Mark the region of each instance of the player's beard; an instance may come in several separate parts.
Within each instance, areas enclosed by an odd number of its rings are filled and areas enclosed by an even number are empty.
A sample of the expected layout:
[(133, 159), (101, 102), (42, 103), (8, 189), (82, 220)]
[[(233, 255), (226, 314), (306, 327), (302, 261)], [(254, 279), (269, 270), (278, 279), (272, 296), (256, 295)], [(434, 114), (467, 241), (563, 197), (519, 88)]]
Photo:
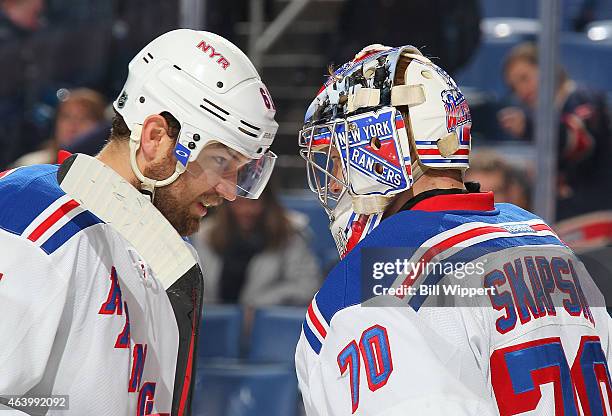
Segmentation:
[[(166, 186), (156, 188), (153, 204), (164, 216), (171, 224), (181, 236), (188, 236), (193, 234), (198, 231), (200, 223), (200, 217), (192, 213), (190, 208), (198, 199), (185, 201), (185, 197), (189, 194), (186, 190), (185, 178), (181, 174), (176, 181)], [(146, 167), (143, 175), (150, 178), (161, 180), (170, 176), (174, 171), (173, 167), (169, 170), (168, 166), (172, 164), (164, 162)]]

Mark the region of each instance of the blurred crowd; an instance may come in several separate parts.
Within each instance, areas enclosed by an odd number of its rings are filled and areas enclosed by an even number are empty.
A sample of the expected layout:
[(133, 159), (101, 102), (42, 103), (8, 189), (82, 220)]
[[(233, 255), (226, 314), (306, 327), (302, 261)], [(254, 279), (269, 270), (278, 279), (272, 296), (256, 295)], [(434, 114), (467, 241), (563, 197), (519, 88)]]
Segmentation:
[[(58, 149), (95, 155), (108, 137), (110, 104), (125, 79), (128, 60), (145, 44), (160, 33), (179, 27), (180, 1), (115, 0), (106, 2), (93, 0), (0, 0), (0, 55), (4, 62), (0, 87), (0, 169), (39, 163), (54, 163)], [(306, 305), (321, 282), (329, 257), (313, 249), (322, 230), (313, 228), (312, 214), (287, 209), (281, 201), (284, 190), (268, 190), (259, 201), (240, 200), (213, 211), (193, 241), (206, 267), (208, 283), (207, 296), (210, 303), (236, 303), (250, 307), (265, 305)], [(554, 105), (559, 111), (557, 210), (558, 230), (565, 242), (579, 249), (612, 244), (612, 194), (604, 191), (612, 178), (612, 139), (607, 92), (574, 80), (560, 65)], [(413, 43), (454, 75), (471, 62), (482, 40), (483, 7), (480, 1), (453, 2), (444, 0), (406, 2), (386, 0), (375, 3), (358, 0), (345, 0), (337, 13), (336, 32), (313, 40), (329, 62), (345, 62), (350, 53), (373, 41), (388, 44)], [(538, 90), (538, 52), (533, 42), (518, 43), (504, 55), (502, 69), (497, 75), (510, 93), (494, 116), (500, 135), (475, 135), (475, 149), (467, 179), (481, 183), (481, 190), (494, 190), (496, 202), (509, 202), (531, 211), (534, 182), (533, 132)], [(249, 2), (225, 2), (210, 0), (207, 11), (206, 29), (220, 33), (244, 47), (245, 40), (234, 29), (239, 22), (248, 20)], [(565, 30), (582, 31), (593, 18), (599, 0), (572, 1), (573, 11), (563, 22)], [(494, 145), (499, 140), (526, 149), (513, 157)], [(264, 1), (265, 20), (270, 20), (276, 12), (274, 0)], [(474, 110), (474, 128), (490, 121)]]
[[(86, 88), (93, 90), (87, 98), (79, 98), (80, 106), (71, 104), (62, 113), (62, 117), (75, 118), (73, 112), (92, 111), (97, 114), (80, 115), (76, 117), (94, 117), (101, 125), (107, 121), (92, 107), (101, 103), (105, 108), (118, 93), (127, 75), (127, 63), (152, 38), (177, 26), (179, 7), (179, 0), (148, 2), (140, 0), (117, 1), (73, 0), (0, 0), (0, 56), (4, 62), (0, 87), (0, 168), (5, 168), (25, 154), (45, 148), (58, 132), (55, 125), (56, 116), (73, 89)], [(104, 132), (90, 139), (86, 147), (98, 151), (108, 134)], [(81, 132), (73, 131), (75, 143), (91, 129)], [(71, 146), (66, 141), (61, 147)], [(88, 99), (91, 104), (83, 105)]]
[[(261, 384), (266, 391), (260, 403), (288, 401), (283, 415), (295, 414), (297, 390), (292, 360), (307, 306), (338, 257), (328, 226), (328, 218), (310, 191), (268, 186), (259, 200), (240, 199), (212, 209), (191, 240), (201, 259), (205, 276), (205, 306), (199, 350), (201, 374), (214, 374), (207, 385), (197, 384), (195, 409), (209, 409), (219, 400), (219, 415), (227, 408), (219, 389), (221, 376), (230, 375), (231, 386), (240, 386), (232, 397), (233, 411), (251, 406), (258, 398), (231, 377), (261, 375), (251, 387)], [(304, 21), (289, 28), (286, 41), (279, 39), (277, 51), (285, 45), (289, 57), (298, 57), (297, 51), (315, 51), (322, 60), (334, 64), (349, 60), (354, 52), (373, 42), (391, 45), (414, 44), (458, 81), (472, 109), (473, 151), (465, 180), (478, 182), (482, 191), (494, 191), (496, 203), (507, 202), (532, 211), (536, 174), (534, 137), (539, 71), (538, 55), (533, 31), (524, 36), (488, 39), (486, 17), (515, 15), (518, 3), (525, 5), (525, 17), (537, 15), (537, 1), (452, 0), (346, 0), (320, 3), (305, 11)], [(0, 172), (7, 168), (43, 163), (56, 163), (58, 150), (94, 155), (103, 147), (109, 133), (112, 104), (127, 75), (127, 63), (143, 46), (158, 35), (178, 27), (182, 0), (0, 0), (0, 53), (3, 63), (0, 74)], [(559, 115), (555, 228), (564, 242), (578, 251), (589, 271), (607, 293), (612, 293), (612, 259), (607, 250), (612, 244), (612, 138), (610, 122), (611, 87), (574, 78), (567, 61), (558, 68), (554, 105)], [(292, 159), (291, 163), (278, 163), (271, 184), (304, 184), (306, 171), (294, 141), (306, 107), (325, 76), (324, 64), (317, 63), (313, 86), (308, 83), (315, 63), (303, 64), (277, 60), (281, 69), (263, 66), (260, 71), (276, 102), (280, 130), (272, 150)], [(205, 29), (216, 32), (247, 50), (250, 1), (206, 0)], [(610, 0), (563, 0), (562, 30), (583, 36), (592, 21), (603, 18), (598, 10)], [(264, 21), (270, 22), (288, 2), (277, 0), (263, 0)], [(280, 363), (279, 376), (270, 376), (270, 365)], [(328, 22), (328, 34), (316, 31)], [(221, 358), (231, 365), (217, 368)], [(489, 86), (502, 86), (492, 95)], [(596, 62), (600, 55), (587, 49)], [(313, 12), (322, 24), (313, 24)], [(258, 369), (244, 364), (265, 364)], [(603, 71), (591, 66), (585, 72)], [(287, 180), (290, 175), (302, 177), (298, 180)], [(308, 98), (299, 94), (308, 89)]]

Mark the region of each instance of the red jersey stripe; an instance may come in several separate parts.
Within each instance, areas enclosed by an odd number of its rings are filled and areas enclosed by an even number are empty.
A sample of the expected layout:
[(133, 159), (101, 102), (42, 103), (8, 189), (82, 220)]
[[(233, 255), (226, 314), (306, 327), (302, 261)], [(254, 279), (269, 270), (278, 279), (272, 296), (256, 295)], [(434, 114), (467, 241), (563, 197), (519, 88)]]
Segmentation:
[(74, 200), (70, 200), (64, 204), (55, 211), (36, 228), (27, 238), (33, 242), (37, 241), (40, 236), (61, 219), (66, 214), (74, 209), (79, 206), (79, 203)]
[(308, 308), (307, 312), (310, 319), (313, 324), (319, 333), (322, 337), (323, 338), (325, 338), (327, 333), (325, 329), (314, 312), (313, 308), (311, 303)]

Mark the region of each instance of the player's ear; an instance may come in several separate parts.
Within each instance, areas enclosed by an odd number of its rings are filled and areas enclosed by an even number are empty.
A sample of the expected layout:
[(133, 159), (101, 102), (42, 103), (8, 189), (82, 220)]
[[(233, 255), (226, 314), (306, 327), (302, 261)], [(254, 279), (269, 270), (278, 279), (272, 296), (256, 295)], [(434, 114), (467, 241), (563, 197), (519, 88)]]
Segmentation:
[(168, 141), (171, 140), (168, 134), (168, 125), (165, 119), (160, 115), (150, 115), (144, 120), (141, 135), (140, 152), (139, 152), (141, 160), (148, 163), (154, 160), (160, 160), (166, 156)]

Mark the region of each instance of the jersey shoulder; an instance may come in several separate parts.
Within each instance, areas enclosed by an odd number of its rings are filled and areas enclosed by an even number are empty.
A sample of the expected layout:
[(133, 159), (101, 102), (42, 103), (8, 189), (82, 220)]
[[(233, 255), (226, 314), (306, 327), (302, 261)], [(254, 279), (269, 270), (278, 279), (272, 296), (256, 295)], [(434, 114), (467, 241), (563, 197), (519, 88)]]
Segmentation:
[[(338, 312), (367, 300), (362, 297), (361, 265), (363, 249), (401, 248), (409, 257), (419, 251), (424, 258), (415, 260), (427, 261), (428, 254), (439, 256), (448, 253), (451, 262), (455, 257), (465, 261), (493, 252), (513, 247), (540, 245), (564, 245), (546, 223), (536, 215), (510, 204), (496, 204), (495, 209), (488, 211), (402, 211), (386, 219), (360, 242), (329, 274), (321, 288), (309, 306), (303, 325), (303, 331), (306, 339), (315, 352), (319, 353), (329, 330), (332, 319)], [(457, 252), (457, 246), (462, 249)]]
[(386, 219), (361, 242), (361, 248), (370, 247), (407, 247), (416, 248), (426, 246), (456, 246), (460, 243), (488, 242), (488, 245), (500, 245), (507, 247), (508, 242), (513, 245), (548, 244), (562, 244), (548, 225), (540, 218), (534, 214), (511, 204), (499, 203), (491, 211), (402, 211)]
[(58, 165), (37, 165), (14, 169), (0, 173), (0, 229), (29, 240), (49, 255), (65, 244), (68, 240), (81, 231), (102, 221), (93, 214), (80, 206), (78, 202), (68, 196), (60, 187), (57, 181)]

